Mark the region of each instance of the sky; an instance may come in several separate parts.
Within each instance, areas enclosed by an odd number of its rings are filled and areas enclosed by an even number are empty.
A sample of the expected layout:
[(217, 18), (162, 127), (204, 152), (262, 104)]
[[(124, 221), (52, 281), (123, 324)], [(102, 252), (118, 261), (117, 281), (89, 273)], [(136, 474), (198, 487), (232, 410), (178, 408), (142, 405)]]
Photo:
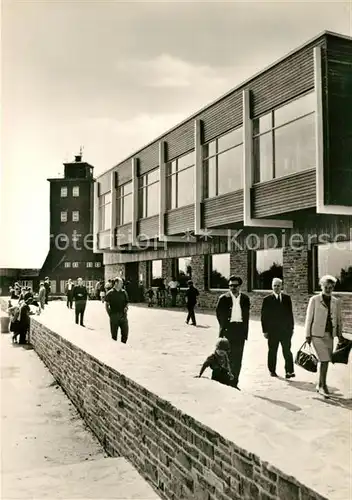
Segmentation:
[(1, 134), (0, 251), (0, 267), (41, 267), (49, 248), (49, 184), (46, 179), (63, 172), (63, 161), (72, 161), (83, 144), (83, 159), (95, 166), (95, 175), (102, 173), (174, 125), (325, 29), (352, 36), (352, 2), (298, 2), (275, 1), (219, 2), (192, 1), (176, 2), (135, 2), (72, 0), (2, 0)]

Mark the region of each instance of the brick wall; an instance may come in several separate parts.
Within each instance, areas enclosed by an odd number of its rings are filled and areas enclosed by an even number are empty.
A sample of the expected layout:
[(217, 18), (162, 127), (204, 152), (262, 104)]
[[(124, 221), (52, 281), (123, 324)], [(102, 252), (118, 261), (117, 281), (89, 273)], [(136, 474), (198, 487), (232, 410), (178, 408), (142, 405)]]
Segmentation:
[(34, 348), (110, 455), (126, 457), (153, 486), (164, 500), (326, 500), (290, 477), (223, 437), (123, 375), (44, 326), (32, 317), (31, 340)]

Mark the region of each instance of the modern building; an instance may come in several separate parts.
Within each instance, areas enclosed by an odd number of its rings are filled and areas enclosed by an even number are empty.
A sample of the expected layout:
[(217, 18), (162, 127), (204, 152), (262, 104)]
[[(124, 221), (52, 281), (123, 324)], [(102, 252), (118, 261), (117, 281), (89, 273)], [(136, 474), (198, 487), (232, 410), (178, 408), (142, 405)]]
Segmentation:
[(319, 290), (319, 276), (328, 273), (338, 277), (336, 291), (342, 298), (346, 329), (352, 329), (352, 38), (329, 32), (324, 32), (199, 111), (99, 177), (95, 185), (94, 204), (94, 237), (95, 251), (104, 252), (105, 278), (120, 274), (132, 282), (142, 281), (145, 286), (155, 285), (162, 276), (167, 282), (174, 276), (184, 283), (189, 275), (199, 289), (201, 307), (214, 307), (221, 291), (227, 288), (227, 278), (234, 273), (243, 277), (243, 291), (250, 294), (253, 316), (259, 314), (263, 297), (270, 288), (272, 276), (283, 277), (285, 290), (293, 297), (296, 318), (303, 321), (308, 298)]
[(83, 161), (82, 154), (75, 156), (75, 162), (64, 163), (64, 176), (60, 178), (53, 178), (47, 179), (50, 183), (50, 246), (49, 251), (40, 273), (40, 278), (50, 277), (52, 295), (59, 295), (64, 293), (66, 283), (69, 278), (76, 280), (78, 276), (82, 278), (89, 290), (93, 290), (97, 281), (104, 278), (103, 256), (93, 252), (93, 196), (95, 179), (93, 177), (93, 166)]

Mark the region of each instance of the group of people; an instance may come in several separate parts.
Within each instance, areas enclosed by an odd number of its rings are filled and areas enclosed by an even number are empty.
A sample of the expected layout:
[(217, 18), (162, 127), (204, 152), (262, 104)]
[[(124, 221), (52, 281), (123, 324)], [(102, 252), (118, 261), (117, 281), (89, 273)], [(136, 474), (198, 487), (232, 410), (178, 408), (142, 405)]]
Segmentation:
[[(229, 292), (221, 295), (217, 303), (216, 312), (220, 330), (220, 338), (216, 345), (215, 352), (206, 359), (202, 366), (198, 377), (202, 376), (206, 368), (212, 368), (212, 379), (240, 390), (238, 385), (245, 343), (248, 338), (250, 303), (249, 297), (240, 291), (242, 279), (236, 276), (232, 276), (229, 281)], [(315, 390), (325, 397), (329, 397), (329, 390), (327, 386), (327, 376), (328, 366), (332, 357), (334, 337), (338, 337), (339, 341), (343, 341), (342, 330), (342, 320), (340, 300), (332, 295), (336, 281), (333, 276), (326, 275), (320, 279), (321, 293), (310, 298), (307, 309), (305, 325), (306, 342), (313, 345), (320, 363), (319, 379)], [(285, 371), (287, 380), (295, 377), (293, 356), (291, 350), (291, 342), (294, 331), (294, 318), (291, 297), (282, 292), (282, 279), (274, 278), (272, 284), (272, 292), (264, 298), (261, 310), (261, 323), (263, 334), (268, 343), (267, 367), (271, 377), (278, 377), (276, 370), (278, 349), (280, 344), (285, 362)]]
[[(37, 314), (40, 314), (48, 302), (48, 298), (50, 293), (50, 281), (47, 276), (45, 280), (40, 282), (40, 286), (38, 294), (34, 294), (30, 287), (26, 286), (22, 286), (17, 282), (9, 288), (10, 298), (8, 306), (8, 312), (10, 319), (10, 330), (13, 335), (11, 340), (15, 343), (24, 344), (28, 341), (30, 326), (30, 315), (34, 313), (31, 310), (31, 306), (35, 306), (37, 309)], [(13, 305), (12, 301), (17, 301), (17, 303)]]
[[(165, 279), (159, 279), (159, 284), (155, 292), (154, 289), (155, 287), (150, 286), (147, 291), (148, 307), (153, 307), (154, 303), (154, 299), (156, 298), (156, 302), (158, 306), (162, 307), (166, 307), (167, 302), (167, 298), (170, 297), (171, 301), (171, 307), (176, 307), (177, 303), (177, 298), (180, 293), (180, 285), (176, 278), (172, 276), (172, 278), (166, 287), (165, 283)], [(190, 282), (192, 280), (188, 281), (188, 287)]]

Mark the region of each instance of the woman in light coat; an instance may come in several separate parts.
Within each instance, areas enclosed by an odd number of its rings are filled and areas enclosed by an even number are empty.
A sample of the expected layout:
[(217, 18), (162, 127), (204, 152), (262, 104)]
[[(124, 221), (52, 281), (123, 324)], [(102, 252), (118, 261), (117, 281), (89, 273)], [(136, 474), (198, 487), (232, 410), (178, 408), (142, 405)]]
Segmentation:
[(322, 396), (329, 397), (329, 392), (326, 381), (327, 377), (328, 366), (331, 359), (333, 348), (333, 341), (334, 337), (342, 338), (342, 324), (341, 305), (340, 300), (332, 295), (336, 281), (333, 276), (327, 275), (320, 278), (321, 293), (310, 298), (307, 310), (305, 326), (306, 339), (309, 344), (312, 342), (320, 362), (319, 379), (317, 390)]

